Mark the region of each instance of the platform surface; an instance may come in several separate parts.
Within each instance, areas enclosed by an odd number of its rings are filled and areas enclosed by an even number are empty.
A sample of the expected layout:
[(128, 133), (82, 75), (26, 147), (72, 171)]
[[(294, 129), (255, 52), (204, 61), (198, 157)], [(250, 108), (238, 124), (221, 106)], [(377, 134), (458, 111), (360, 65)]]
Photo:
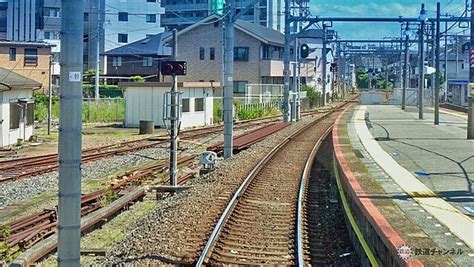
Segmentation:
[[(347, 120), (347, 129), (353, 151), (366, 167), (371, 176), (385, 190), (387, 197), (394, 201), (412, 224), (417, 225), (424, 235), (443, 250), (459, 249), (463, 251), (462, 255), (450, 256), (459, 267), (474, 261), (473, 247), (474, 239), (474, 195), (472, 191), (472, 182), (474, 175), (474, 140), (466, 140), (466, 118), (457, 114), (441, 113), (440, 119), (441, 123), (437, 127), (433, 123), (433, 111), (425, 110), (425, 120), (419, 120), (417, 108), (409, 108), (404, 112), (398, 106), (371, 105), (357, 107)], [(394, 224), (396, 229), (400, 229), (400, 221), (394, 220), (388, 215), (389, 222)], [(409, 242), (413, 233), (401, 233)], [(387, 214), (382, 206), (378, 206), (382, 213)]]

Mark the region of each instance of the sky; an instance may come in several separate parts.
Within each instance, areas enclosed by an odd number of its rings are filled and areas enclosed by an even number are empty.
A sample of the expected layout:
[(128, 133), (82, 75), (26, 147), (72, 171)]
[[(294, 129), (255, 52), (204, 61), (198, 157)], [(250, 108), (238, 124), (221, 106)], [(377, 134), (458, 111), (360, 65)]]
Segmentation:
[[(330, 16), (353, 17), (418, 17), (421, 6), (421, 3), (425, 3), (425, 8), (429, 17), (436, 17), (436, 0), (427, 0), (423, 1), (415, 0), (399, 0), (395, 1), (385, 0), (309, 0), (311, 15), (316, 16)], [(342, 39), (379, 39), (385, 37), (400, 36), (400, 27), (398, 23), (352, 23), (333, 23), (334, 28)], [(459, 16), (464, 12), (465, 0), (439, 0), (442, 14), (446, 13)]]

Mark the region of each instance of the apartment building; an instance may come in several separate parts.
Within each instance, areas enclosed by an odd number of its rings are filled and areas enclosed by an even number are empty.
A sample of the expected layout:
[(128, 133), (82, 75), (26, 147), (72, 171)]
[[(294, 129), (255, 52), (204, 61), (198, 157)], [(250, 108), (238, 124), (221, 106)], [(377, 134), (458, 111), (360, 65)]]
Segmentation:
[(128, 82), (132, 76), (141, 76), (148, 82), (157, 82), (161, 81), (160, 76), (160, 62), (164, 59), (169, 59), (171, 55), (171, 48), (164, 45), (163, 39), (169, 36), (171, 32), (163, 32), (126, 45), (109, 50), (102, 54), (106, 63), (106, 67), (104, 70), (104, 75), (107, 79), (107, 84), (115, 84), (119, 82)]
[[(111, 49), (136, 41), (163, 31), (159, 24), (160, 14), (164, 12), (158, 0), (84, 0), (84, 69), (96, 69), (97, 55)], [(53, 52), (53, 76), (59, 77), (59, 65), (61, 18), (61, 0), (0, 0), (0, 40), (6, 41), (33, 42), (46, 42), (54, 45)], [(101, 57), (101, 70), (105, 64)]]
[[(276, 30), (246, 21), (238, 20), (235, 25), (234, 70), (234, 93), (240, 95), (244, 95), (248, 84), (265, 84), (284, 85), (283, 65), (284, 35)], [(178, 60), (187, 60), (187, 75), (179, 78), (180, 81), (188, 82), (222, 82), (222, 21), (220, 15), (212, 15), (178, 32)], [(172, 37), (167, 37), (164, 41), (170, 43)], [(215, 95), (219, 96), (222, 93), (217, 91)], [(293, 75), (292, 69), (289, 76)], [(293, 48), (291, 48), (291, 54), (293, 54)]]
[(33, 80), (39, 84), (38, 89), (42, 89), (46, 91), (49, 89), (50, 65), (51, 51), (51, 45), (39, 42), (18, 42), (0, 41), (0, 66), (5, 69), (13, 73), (23, 76), (29, 80)]
[[(161, 0), (161, 6), (165, 8), (165, 13), (161, 15), (161, 26), (167, 30), (176, 29), (181, 30), (207, 17), (212, 14), (222, 14), (224, 5), (224, 0)], [(247, 21), (274, 29), (278, 31), (283, 31), (284, 27), (284, 18), (282, 10), (284, 10), (284, 1), (280, 0), (259, 0), (252, 10), (251, 10), (240, 19)], [(236, 11), (237, 13), (253, 1), (251, 0), (236, 0)]]

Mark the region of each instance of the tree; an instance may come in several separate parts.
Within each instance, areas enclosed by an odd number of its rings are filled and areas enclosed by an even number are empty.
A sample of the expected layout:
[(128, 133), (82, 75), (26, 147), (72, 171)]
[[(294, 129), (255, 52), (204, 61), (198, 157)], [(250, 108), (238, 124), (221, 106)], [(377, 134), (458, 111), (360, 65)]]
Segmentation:
[(360, 67), (356, 69), (356, 83), (358, 88), (368, 88), (368, 75), (365, 70), (364, 68)]

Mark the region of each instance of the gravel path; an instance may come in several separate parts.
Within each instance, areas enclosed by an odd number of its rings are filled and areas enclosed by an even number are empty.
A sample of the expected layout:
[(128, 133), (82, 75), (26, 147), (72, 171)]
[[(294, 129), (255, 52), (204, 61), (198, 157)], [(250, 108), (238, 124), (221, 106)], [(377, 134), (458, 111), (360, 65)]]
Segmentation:
[(105, 263), (131, 263), (140, 265), (161, 263), (188, 264), (193, 262), (197, 257), (196, 253), (199, 249), (199, 244), (189, 252), (189, 244), (195, 243), (196, 235), (203, 233), (210, 233), (215, 222), (213, 220), (223, 211), (216, 207), (215, 203), (227, 203), (228, 192), (235, 192), (241, 181), (252, 168), (254, 164), (278, 143), (291, 133), (307, 124), (312, 118), (305, 117), (302, 121), (293, 124), (250, 148), (236, 155), (229, 160), (219, 162), (214, 172), (191, 181), (192, 188), (185, 192), (168, 198), (162, 201), (159, 206), (143, 219), (132, 224), (123, 241), (112, 248)]

